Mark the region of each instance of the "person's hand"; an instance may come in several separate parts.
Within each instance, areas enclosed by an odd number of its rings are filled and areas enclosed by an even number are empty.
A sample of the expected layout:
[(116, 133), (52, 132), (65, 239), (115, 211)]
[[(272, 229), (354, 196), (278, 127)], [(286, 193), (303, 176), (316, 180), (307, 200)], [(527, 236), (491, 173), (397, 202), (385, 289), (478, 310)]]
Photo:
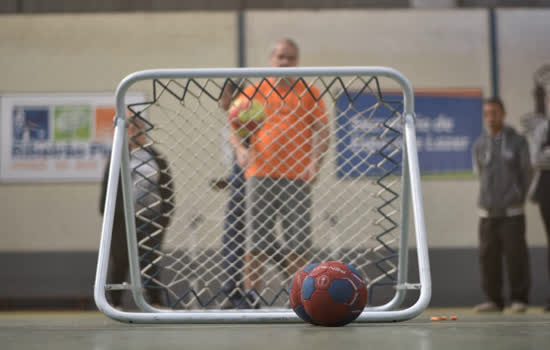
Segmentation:
[(248, 167), (249, 163), (249, 159), (248, 150), (244, 147), (239, 147), (235, 149), (235, 154), (239, 167), (244, 170)]
[(229, 110), (231, 103), (233, 99), (233, 94), (237, 88), (234, 84), (230, 83), (226, 85), (218, 102), (219, 107), (225, 111)]
[(540, 154), (534, 166), (537, 168), (542, 169), (546, 169), (550, 168), (550, 146), (547, 146), (542, 149)]
[(309, 183), (313, 184), (317, 182), (318, 178), (319, 170), (319, 162), (315, 160), (314, 160), (306, 167), (305, 172), (305, 177)]

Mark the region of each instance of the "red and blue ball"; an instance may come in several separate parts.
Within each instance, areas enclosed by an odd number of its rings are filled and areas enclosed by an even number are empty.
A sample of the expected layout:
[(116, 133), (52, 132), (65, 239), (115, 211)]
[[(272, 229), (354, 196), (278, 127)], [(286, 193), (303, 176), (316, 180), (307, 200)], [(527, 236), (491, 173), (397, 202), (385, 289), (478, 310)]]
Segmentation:
[(361, 313), (366, 305), (367, 299), (367, 290), (363, 279), (359, 271), (349, 264), (339, 261), (329, 261), (320, 264), (309, 271), (303, 280), (301, 287), (301, 305), (297, 304), (297, 308), (293, 308), (302, 319), (316, 325), (327, 326), (343, 326), (355, 320)]
[(290, 283), (289, 290), (289, 301), (291, 307), (298, 316), (303, 320), (307, 322), (311, 322), (311, 318), (307, 314), (302, 303), (301, 298), (302, 285), (304, 280), (307, 276), (313, 269), (319, 265), (318, 263), (314, 263), (306, 266), (298, 271), (294, 276)]

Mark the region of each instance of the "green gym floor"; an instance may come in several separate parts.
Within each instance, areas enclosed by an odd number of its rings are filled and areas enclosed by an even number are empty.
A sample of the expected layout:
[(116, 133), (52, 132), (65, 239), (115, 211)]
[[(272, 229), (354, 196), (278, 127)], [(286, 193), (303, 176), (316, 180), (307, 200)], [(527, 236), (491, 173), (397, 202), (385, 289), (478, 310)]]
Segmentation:
[[(539, 308), (531, 308), (528, 313), (519, 315), (507, 313), (486, 315), (475, 314), (466, 309), (430, 309), (415, 319), (406, 322), (386, 324), (353, 324), (339, 328), (322, 328), (305, 324), (267, 325), (132, 325), (112, 321), (99, 312), (0, 312), (0, 350), (50, 349), (63, 350), (155, 349), (223, 349), (258, 350), (317, 349), (322, 350), (381, 349), (435, 349), (448, 350), (499, 349), (550, 349), (550, 313), (545, 313)], [(430, 321), (430, 316), (457, 315), (459, 320)]]

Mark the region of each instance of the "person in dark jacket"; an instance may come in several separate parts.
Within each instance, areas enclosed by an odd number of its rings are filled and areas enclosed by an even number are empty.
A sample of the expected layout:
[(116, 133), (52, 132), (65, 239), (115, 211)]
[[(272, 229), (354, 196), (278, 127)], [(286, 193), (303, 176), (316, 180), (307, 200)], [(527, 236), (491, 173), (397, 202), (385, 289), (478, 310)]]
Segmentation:
[[(530, 146), (531, 160), (535, 171), (529, 192), (529, 199), (538, 205), (546, 232), (547, 242), (548, 247), (547, 252), (547, 272), (550, 279), (550, 121), (547, 116), (546, 106), (547, 104), (546, 89), (541, 85), (537, 85), (534, 92), (535, 102), (535, 112), (525, 115), (522, 119), (522, 123)], [(550, 296), (545, 307), (545, 311), (550, 311)]]
[(502, 293), (502, 256), (506, 257), (508, 278), (510, 285), (511, 312), (525, 312), (527, 308), (530, 279), (526, 234), (524, 206), (529, 186), (531, 169), (528, 145), (526, 139), (504, 123), (506, 109), (499, 98), (486, 99), (483, 105), (484, 132), (475, 143), (473, 151), (474, 167), (480, 182), (480, 191), (478, 204), (479, 218), (480, 259), (482, 287), (488, 301), (475, 307), (478, 312), (502, 311), (505, 305)]
[[(227, 302), (221, 307), (227, 309), (232, 308), (247, 309), (251, 307), (248, 300), (244, 296), (242, 282), (242, 271), (244, 264), (244, 260), (246, 236), (246, 223), (245, 182), (244, 173), (235, 160), (235, 156), (231, 148), (229, 153), (231, 158), (230, 171), (230, 175), (227, 182), (230, 192), (229, 198), (226, 205), (223, 228), (222, 245), (223, 268), (227, 276), (223, 284), (223, 291), (227, 296)], [(227, 112), (230, 108), (231, 103), (236, 90), (238, 90), (238, 83), (229, 82), (225, 88), (219, 102), (219, 106), (222, 110)], [(230, 148), (229, 141), (225, 140), (223, 147)]]
[[(149, 303), (158, 306), (167, 305), (164, 290), (157, 282), (160, 278), (161, 269), (158, 263), (159, 254), (164, 236), (174, 209), (174, 194), (172, 178), (168, 163), (164, 157), (153, 147), (147, 143), (147, 138), (144, 131), (146, 127), (145, 123), (138, 118), (134, 118), (128, 128), (130, 152), (130, 163), (134, 200), (137, 241), (139, 242), (138, 253), (142, 275), (142, 280)], [(129, 265), (128, 250), (122, 188), (119, 180), (115, 208), (108, 279), (108, 283), (121, 283), (128, 277)], [(107, 164), (102, 184), (102, 193), (100, 201), (100, 213), (104, 215), (107, 185), (109, 170), (109, 164)], [(122, 294), (119, 290), (111, 292), (111, 303), (116, 307), (121, 306)]]

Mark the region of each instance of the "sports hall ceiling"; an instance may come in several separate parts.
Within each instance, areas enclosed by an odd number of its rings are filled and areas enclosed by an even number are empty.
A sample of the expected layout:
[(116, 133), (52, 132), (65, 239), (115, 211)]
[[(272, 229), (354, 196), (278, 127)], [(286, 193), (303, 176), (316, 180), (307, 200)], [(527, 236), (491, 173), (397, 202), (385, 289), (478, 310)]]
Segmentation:
[(144, 11), (203, 10), (208, 11), (246, 9), (316, 9), (339, 8), (396, 8), (419, 7), (533, 7), (550, 7), (550, 0), (46, 0), (0, 0), (0, 13), (22, 14), (33, 13), (86, 12), (125, 12)]

